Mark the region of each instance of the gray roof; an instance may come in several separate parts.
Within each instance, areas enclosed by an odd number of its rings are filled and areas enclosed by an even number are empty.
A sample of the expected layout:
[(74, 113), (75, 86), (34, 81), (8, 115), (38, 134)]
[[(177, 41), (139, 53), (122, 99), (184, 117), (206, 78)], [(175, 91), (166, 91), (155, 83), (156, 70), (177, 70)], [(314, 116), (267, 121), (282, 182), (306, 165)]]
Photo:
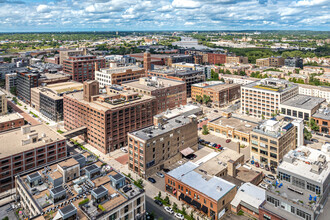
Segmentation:
[(65, 193), (65, 189), (61, 186), (51, 189), (51, 191), (54, 195), (60, 193), (64, 191)]
[(113, 179), (118, 180), (122, 179), (123, 178), (125, 177), (120, 173), (117, 174), (113, 176), (112, 175)]
[(214, 176), (210, 179), (209, 176), (205, 178), (200, 174), (193, 170), (198, 167), (198, 165), (190, 161), (173, 170), (166, 174), (172, 177), (193, 188), (216, 201), (220, 200), (224, 196), (235, 187), (235, 185), (221, 178)]
[(318, 105), (325, 101), (327, 99), (316, 97), (304, 95), (296, 95), (296, 96), (280, 104), (283, 105), (290, 106), (292, 107), (299, 108), (307, 110), (311, 110)]
[(62, 216), (66, 216), (71, 213), (76, 212), (76, 209), (74, 205), (72, 204), (70, 204), (66, 206), (59, 210), (61, 212)]
[(91, 165), (85, 168), (85, 170), (89, 172), (99, 169), (100, 168), (96, 165), (95, 164)]

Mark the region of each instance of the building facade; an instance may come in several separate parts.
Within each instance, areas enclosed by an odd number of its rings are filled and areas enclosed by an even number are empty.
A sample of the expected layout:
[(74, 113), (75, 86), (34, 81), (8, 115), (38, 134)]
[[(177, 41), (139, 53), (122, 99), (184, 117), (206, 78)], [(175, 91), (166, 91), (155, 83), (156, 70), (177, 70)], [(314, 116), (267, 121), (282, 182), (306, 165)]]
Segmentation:
[(280, 67), (284, 66), (284, 61), (285, 59), (281, 57), (268, 57), (270, 58), (265, 58), (257, 59), (256, 61), (256, 65), (260, 67)]
[(226, 54), (209, 53), (208, 53), (208, 63), (211, 64), (215, 65), (216, 64), (225, 64), (226, 62)]
[(303, 84), (299, 84), (299, 94), (312, 96), (321, 98), (325, 98), (328, 103), (330, 102), (330, 87), (324, 86), (315, 86)]
[(320, 108), (316, 113), (312, 115), (312, 119), (314, 119), (316, 123), (316, 124), (319, 128), (319, 132), (322, 133), (327, 134), (325, 135), (330, 135), (330, 109), (328, 108)]
[(22, 116), (18, 113), (12, 113), (0, 117), (0, 132), (2, 132), (13, 129), (18, 128), (24, 125), (24, 120), (23, 116)]
[(303, 59), (299, 57), (287, 57), (286, 59), (285, 57), (284, 64), (286, 66), (291, 67), (295, 67), (303, 69)]
[(17, 97), (27, 104), (30, 104), (31, 100), (31, 89), (38, 86), (38, 74), (31, 73), (23, 71), (24, 72), (18, 72), (17, 75)]
[(74, 56), (82, 56), (87, 55), (87, 51), (84, 47), (83, 49), (69, 50), (61, 50), (59, 53), (59, 64), (62, 65), (63, 65), (64, 60), (69, 59), (69, 57)]
[(17, 73), (13, 73), (9, 74), (6, 74), (5, 79), (6, 91), (9, 92), (11, 91), (11, 88), (16, 87), (17, 87)]
[(238, 56), (228, 56), (227, 55), (226, 60), (227, 65), (228, 63), (231, 64), (248, 64), (248, 57)]
[(0, 90), (0, 116), (3, 115), (5, 115), (7, 112), (7, 101), (6, 94)]

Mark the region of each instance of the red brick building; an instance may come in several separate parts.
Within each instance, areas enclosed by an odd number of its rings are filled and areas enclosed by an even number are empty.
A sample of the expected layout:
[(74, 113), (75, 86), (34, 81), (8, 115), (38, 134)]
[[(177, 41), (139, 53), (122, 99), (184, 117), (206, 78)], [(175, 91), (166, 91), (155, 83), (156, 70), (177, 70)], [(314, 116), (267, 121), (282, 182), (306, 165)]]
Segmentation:
[(273, 212), (267, 209), (268, 204), (267, 204), (266, 200), (259, 208), (259, 219), (268, 220), (286, 220), (286, 218), (284, 218)]
[(65, 95), (63, 100), (64, 110), (64, 123), (65, 129), (69, 130), (81, 127), (86, 127), (87, 129), (85, 140), (87, 142), (97, 149), (104, 153), (108, 153), (127, 144), (127, 132), (140, 129), (152, 125), (153, 121), (153, 117), (157, 111), (155, 98), (147, 95), (141, 96), (138, 93), (130, 91), (123, 91), (119, 94), (107, 90), (108, 94), (99, 94), (99, 83), (96, 81), (86, 81), (84, 84), (84, 91)]
[(13, 114), (8, 114), (0, 117), (0, 132), (2, 132), (13, 129), (18, 128), (24, 125), (24, 117), (22, 116), (18, 113), (11, 113)]
[(105, 63), (105, 59), (101, 58), (97, 58), (96, 56), (90, 55), (83, 55), (79, 56), (71, 56), (67, 59), (63, 60), (63, 72), (72, 76), (72, 80), (79, 82), (83, 82), (87, 80), (94, 80), (95, 76), (94, 77), (95, 70), (97, 70), (101, 68), (105, 68), (106, 64)]
[(225, 64), (226, 62), (226, 54), (220, 54), (212, 53), (208, 53), (208, 63), (211, 64)]
[(0, 178), (0, 192), (4, 192), (15, 187), (14, 180), (14, 176), (15, 176), (25, 171), (44, 166), (49, 163), (66, 157), (67, 155), (66, 139), (55, 131), (45, 125), (41, 124), (40, 125), (30, 126), (25, 126), (20, 129), (17, 129), (1, 133), (0, 138), (1, 145), (0, 146), (1, 151), (0, 160), (0, 169), (1, 173)]

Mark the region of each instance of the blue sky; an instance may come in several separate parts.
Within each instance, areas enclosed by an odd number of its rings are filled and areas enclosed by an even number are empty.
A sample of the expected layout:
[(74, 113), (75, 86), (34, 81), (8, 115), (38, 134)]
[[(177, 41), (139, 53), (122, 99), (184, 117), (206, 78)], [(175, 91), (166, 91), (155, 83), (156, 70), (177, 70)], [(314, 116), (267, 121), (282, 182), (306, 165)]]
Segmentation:
[(330, 0), (152, 0), (148, 1), (136, 0), (54, 0), (50, 1), (44, 0), (0, 0), (0, 32), (52, 31), (82, 31), (86, 30), (105, 31), (172, 30), (325, 30), (330, 31)]

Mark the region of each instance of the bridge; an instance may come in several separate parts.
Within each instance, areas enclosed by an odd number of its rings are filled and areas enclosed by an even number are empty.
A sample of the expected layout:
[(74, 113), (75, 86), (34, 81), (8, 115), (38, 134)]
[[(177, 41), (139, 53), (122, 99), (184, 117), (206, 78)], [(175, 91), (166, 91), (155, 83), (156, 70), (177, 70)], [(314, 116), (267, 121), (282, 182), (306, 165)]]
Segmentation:
[(77, 136), (82, 135), (86, 136), (87, 134), (87, 127), (83, 126), (82, 127), (76, 128), (72, 130), (62, 133), (62, 134), (66, 139), (70, 139)]

